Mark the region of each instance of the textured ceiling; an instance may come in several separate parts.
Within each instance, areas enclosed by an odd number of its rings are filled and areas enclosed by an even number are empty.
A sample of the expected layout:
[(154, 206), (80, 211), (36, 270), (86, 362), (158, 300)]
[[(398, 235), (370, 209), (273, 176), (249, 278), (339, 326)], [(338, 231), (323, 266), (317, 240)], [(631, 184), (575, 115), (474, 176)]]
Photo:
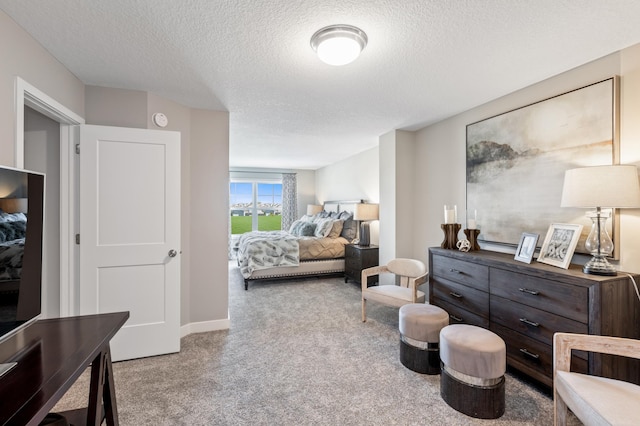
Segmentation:
[[(230, 166), (235, 167), (262, 167), (316, 169), (377, 145), (378, 136), (394, 129), (417, 129), (636, 43), (640, 42), (640, 1), (632, 0), (193, 0), (0, 0), (0, 7), (86, 84), (148, 91), (191, 107), (230, 111)], [(309, 45), (311, 35), (320, 28), (332, 24), (353, 24), (366, 32), (370, 42), (357, 62), (341, 67), (333, 67), (320, 62)]]

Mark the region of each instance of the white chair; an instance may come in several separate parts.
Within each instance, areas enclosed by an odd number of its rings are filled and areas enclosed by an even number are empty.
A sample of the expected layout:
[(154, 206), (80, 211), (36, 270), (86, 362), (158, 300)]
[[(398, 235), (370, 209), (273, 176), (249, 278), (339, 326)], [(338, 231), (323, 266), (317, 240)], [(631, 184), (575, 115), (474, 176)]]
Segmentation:
[[(361, 275), (362, 291), (362, 321), (366, 323), (366, 301), (370, 300), (398, 308), (406, 304), (413, 303), (424, 303), (425, 299), (425, 293), (417, 289), (417, 287), (427, 281), (427, 271), (424, 263), (417, 260), (399, 258), (390, 261), (387, 265), (368, 268), (363, 270)], [(389, 285), (367, 286), (369, 276), (384, 274), (385, 273), (395, 274), (398, 278), (396, 284)]]
[(554, 338), (554, 425), (566, 425), (568, 407), (585, 425), (627, 425), (636, 424), (640, 418), (640, 386), (620, 380), (578, 373), (570, 371), (571, 349), (618, 355), (640, 359), (640, 340), (605, 336), (564, 333), (555, 333)]

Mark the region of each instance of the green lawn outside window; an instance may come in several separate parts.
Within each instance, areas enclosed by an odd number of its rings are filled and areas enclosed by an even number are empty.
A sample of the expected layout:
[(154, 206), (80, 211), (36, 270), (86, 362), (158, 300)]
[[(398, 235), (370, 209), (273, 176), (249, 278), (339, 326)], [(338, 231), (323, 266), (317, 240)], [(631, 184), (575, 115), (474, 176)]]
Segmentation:
[[(252, 216), (231, 216), (231, 226), (232, 234), (240, 234), (252, 231)], [(262, 231), (281, 230), (281, 215), (270, 215), (268, 216), (258, 216), (258, 230)]]

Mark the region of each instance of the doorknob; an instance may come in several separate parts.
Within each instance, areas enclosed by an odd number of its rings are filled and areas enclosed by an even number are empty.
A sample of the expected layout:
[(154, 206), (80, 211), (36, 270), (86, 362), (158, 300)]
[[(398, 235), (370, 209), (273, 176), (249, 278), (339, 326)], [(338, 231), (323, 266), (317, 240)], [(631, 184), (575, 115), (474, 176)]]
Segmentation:
[(177, 251), (172, 249), (168, 252), (168, 256), (174, 258), (172, 257), (176, 257), (177, 253)]

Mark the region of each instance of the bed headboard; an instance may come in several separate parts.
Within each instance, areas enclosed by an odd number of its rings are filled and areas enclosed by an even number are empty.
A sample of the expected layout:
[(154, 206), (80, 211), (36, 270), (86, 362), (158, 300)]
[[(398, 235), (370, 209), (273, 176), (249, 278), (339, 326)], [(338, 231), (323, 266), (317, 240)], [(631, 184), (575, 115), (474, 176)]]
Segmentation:
[(355, 205), (364, 202), (364, 200), (342, 200), (338, 201), (326, 201), (323, 206), (324, 210), (330, 212), (338, 212), (346, 211), (354, 213), (355, 209)]

